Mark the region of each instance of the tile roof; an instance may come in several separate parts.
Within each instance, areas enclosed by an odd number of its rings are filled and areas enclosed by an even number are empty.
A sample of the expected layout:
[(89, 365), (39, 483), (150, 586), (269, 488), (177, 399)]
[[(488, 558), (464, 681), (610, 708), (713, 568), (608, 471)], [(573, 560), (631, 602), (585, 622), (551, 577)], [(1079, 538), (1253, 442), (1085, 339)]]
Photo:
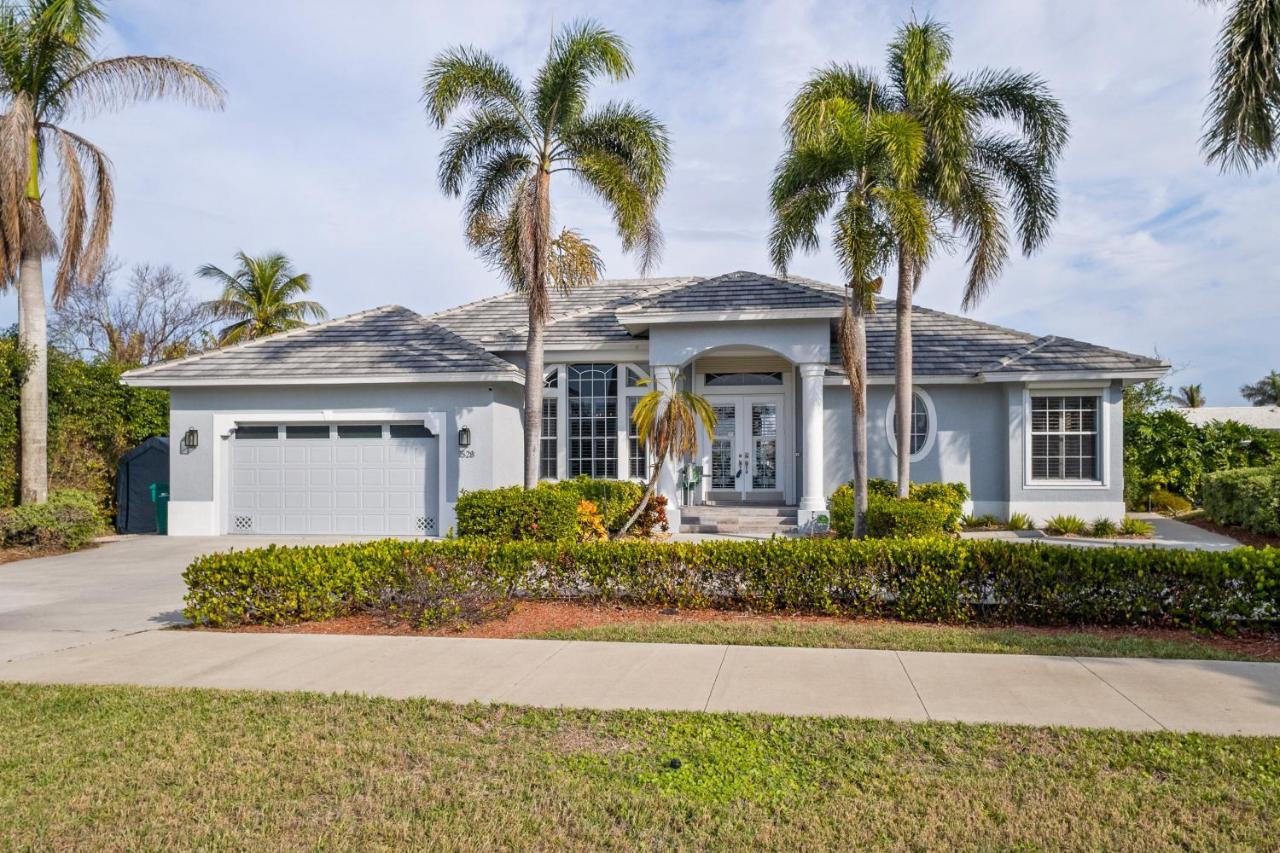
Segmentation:
[(694, 280), (686, 286), (666, 289), (640, 297), (623, 309), (625, 314), (711, 312), (738, 312), (807, 309), (840, 309), (842, 296), (838, 291), (797, 280), (781, 279), (744, 270), (711, 278)]
[(420, 376), (428, 373), (503, 374), (517, 381), (522, 375), (518, 368), (407, 308), (390, 305), (169, 362), (162, 363), (126, 373), (124, 379), (150, 382), (192, 380), (259, 380), (281, 377), (315, 378)]
[(1184, 415), (1189, 422), (1202, 426), (1208, 423), (1232, 421), (1261, 429), (1280, 430), (1280, 406), (1228, 406), (1210, 407), (1206, 406), (1194, 408), (1178, 408), (1177, 411)]

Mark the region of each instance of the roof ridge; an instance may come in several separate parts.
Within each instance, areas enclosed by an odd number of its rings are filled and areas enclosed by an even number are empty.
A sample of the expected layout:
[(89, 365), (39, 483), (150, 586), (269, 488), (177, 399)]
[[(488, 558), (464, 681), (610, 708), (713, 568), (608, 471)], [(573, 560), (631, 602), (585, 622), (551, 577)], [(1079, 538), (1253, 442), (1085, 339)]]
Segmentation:
[[(687, 276), (658, 279), (641, 278), (627, 279), (601, 279), (595, 284), (618, 284), (634, 282), (663, 282), (653, 284), (637, 293), (631, 292), (613, 298), (599, 305), (580, 307), (549, 318), (546, 324), (547, 329), (561, 321), (569, 320), (596, 312), (615, 309), (621, 300), (634, 298), (638, 295), (651, 296), (686, 285), (699, 279)], [(521, 327), (515, 326), (497, 331), (495, 337), (517, 336)]]
[(1019, 350), (1015, 350), (998, 360), (993, 370), (1003, 369), (1025, 357), (1038, 351), (1055, 340), (1057, 336), (1047, 335), (1033, 341)]
[(369, 316), (394, 310), (408, 311), (418, 317), (422, 316), (399, 304), (387, 304), (315, 323), (223, 346), (175, 359), (161, 361), (125, 372), (122, 376), (137, 375), (144, 375), (159, 369), (192, 362), (223, 353), (245, 349), (262, 343), (299, 335)]

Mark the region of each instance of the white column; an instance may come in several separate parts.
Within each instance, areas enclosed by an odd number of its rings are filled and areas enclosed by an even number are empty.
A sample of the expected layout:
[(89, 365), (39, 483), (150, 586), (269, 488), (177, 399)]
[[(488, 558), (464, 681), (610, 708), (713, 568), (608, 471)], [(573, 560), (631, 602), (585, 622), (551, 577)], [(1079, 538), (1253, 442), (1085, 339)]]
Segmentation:
[[(678, 468), (681, 460), (666, 459), (653, 461), (663, 463), (657, 486), (657, 493), (668, 498), (666, 511), (670, 528), (674, 533), (679, 530), (681, 512), (678, 482)], [(670, 394), (678, 380), (680, 368), (674, 365), (664, 365), (652, 364), (651, 374), (654, 389), (664, 394)]]
[(821, 515), (825, 515), (827, 509), (824, 491), (824, 388), (823, 383), (827, 365), (819, 363), (799, 364), (801, 383), (803, 489), (798, 508), (799, 525), (802, 530), (812, 530), (814, 520)]

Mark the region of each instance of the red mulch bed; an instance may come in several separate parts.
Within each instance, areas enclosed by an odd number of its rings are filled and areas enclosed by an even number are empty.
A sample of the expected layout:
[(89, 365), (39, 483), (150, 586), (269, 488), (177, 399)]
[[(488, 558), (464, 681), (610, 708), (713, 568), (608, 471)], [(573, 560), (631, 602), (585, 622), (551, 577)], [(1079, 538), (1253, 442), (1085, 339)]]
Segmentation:
[[(746, 622), (835, 623), (855, 621), (865, 625), (903, 624), (881, 619), (850, 619), (846, 617), (805, 614), (767, 614), (706, 609), (672, 610), (660, 608), (553, 601), (525, 601), (516, 603), (511, 614), (505, 618), (460, 630), (417, 631), (407, 623), (389, 624), (380, 617), (364, 614), (290, 625), (249, 625), (215, 629), (229, 632), (365, 635), (485, 637), (492, 638), (528, 638), (550, 631), (635, 623)], [(1139, 637), (1193, 642), (1259, 658), (1280, 660), (1280, 635), (1270, 634), (1227, 636), (1203, 635), (1182, 629), (1154, 628), (1094, 628), (998, 626), (1029, 633), (1050, 634), (1086, 633), (1104, 637)], [(925, 630), (934, 626), (912, 622), (915, 627)]]
[(1202, 516), (1187, 518), (1176, 519), (1211, 532), (1230, 537), (1245, 545), (1256, 547), (1280, 547), (1280, 538), (1256, 533), (1243, 528), (1223, 525), (1218, 524)]

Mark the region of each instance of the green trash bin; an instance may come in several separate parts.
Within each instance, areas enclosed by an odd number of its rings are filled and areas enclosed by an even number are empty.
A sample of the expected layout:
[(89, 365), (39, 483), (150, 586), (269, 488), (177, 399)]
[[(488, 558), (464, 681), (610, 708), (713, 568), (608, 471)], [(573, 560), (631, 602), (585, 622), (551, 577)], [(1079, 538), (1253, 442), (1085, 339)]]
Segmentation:
[(151, 497), (156, 509), (157, 533), (161, 535), (167, 535), (168, 519), (168, 505), (170, 497), (169, 484), (164, 481), (150, 484)]

